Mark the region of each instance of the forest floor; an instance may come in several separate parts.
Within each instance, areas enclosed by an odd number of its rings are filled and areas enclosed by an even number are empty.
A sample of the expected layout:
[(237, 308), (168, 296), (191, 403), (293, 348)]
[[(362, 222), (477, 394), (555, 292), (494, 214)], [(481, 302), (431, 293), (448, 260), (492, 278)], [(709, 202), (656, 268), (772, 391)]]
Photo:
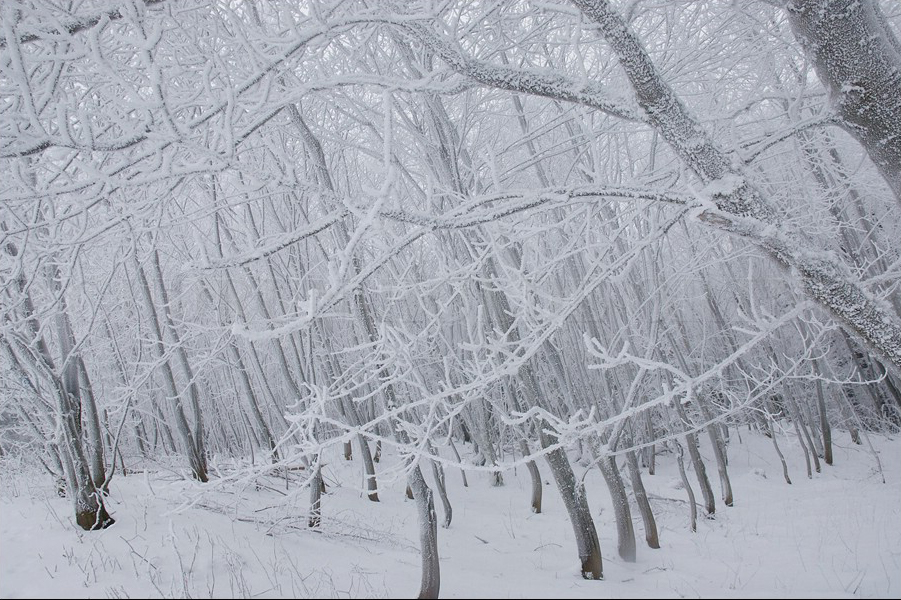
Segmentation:
[[(698, 532), (689, 531), (689, 510), (672, 455), (658, 455), (656, 475), (644, 477), (660, 531), (661, 550), (644, 546), (641, 520), (633, 509), (638, 549), (637, 563), (626, 563), (617, 556), (615, 524), (609, 496), (597, 468), (584, 477), (604, 556), (604, 581), (582, 580), (572, 530), (553, 482), (545, 486), (543, 514), (529, 511), (529, 478), (525, 467), (504, 473), (505, 486), (491, 487), (488, 472), (468, 472), (469, 487), (463, 487), (459, 469), (447, 468), (447, 478), (454, 519), (449, 529), (439, 529), (442, 598), (753, 597), (901, 597), (901, 439), (869, 436), (881, 460), (885, 482), (869, 445), (852, 445), (846, 432), (836, 432), (835, 464), (808, 480), (802, 452), (792, 437), (780, 436), (793, 484), (787, 485), (770, 439), (733, 429), (728, 456), (736, 505), (728, 509), (719, 501), (715, 518), (707, 520), (699, 506)], [(419, 585), (418, 527), (413, 502), (404, 498), (404, 483), (383, 460), (378, 503), (369, 502), (360, 488), (360, 461), (345, 462), (336, 448), (323, 470), (329, 493), (323, 497), (323, 522), (318, 532), (307, 528), (308, 491), (277, 477), (232, 479), (235, 463), (218, 462), (221, 478), (203, 487), (158, 463), (114, 479), (108, 505), (117, 523), (106, 531), (85, 533), (75, 529), (71, 502), (56, 495), (51, 479), (6, 457), (0, 468), (0, 597), (5, 598), (414, 597)], [(709, 449), (704, 448), (712, 483), (718, 494), (715, 465)], [(546, 481), (551, 476), (543, 461), (539, 466)], [(700, 495), (693, 472), (688, 472), (699, 501)], [(577, 477), (587, 471), (576, 463)], [(439, 519), (444, 513), (436, 495)], [(429, 467), (423, 471), (433, 485)]]

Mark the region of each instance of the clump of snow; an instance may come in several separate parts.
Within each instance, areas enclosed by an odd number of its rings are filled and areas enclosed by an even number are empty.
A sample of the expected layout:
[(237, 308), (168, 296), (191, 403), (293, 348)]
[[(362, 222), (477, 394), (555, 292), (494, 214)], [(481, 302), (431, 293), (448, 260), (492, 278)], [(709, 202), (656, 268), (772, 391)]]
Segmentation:
[(752, 468), (750, 472), (751, 474), (752, 475), (758, 478), (762, 479), (766, 479), (767, 477), (765, 470), (761, 468)]
[(712, 199), (718, 197), (728, 197), (740, 190), (745, 184), (745, 179), (739, 175), (733, 174), (727, 174), (727, 175), (709, 182), (700, 190), (700, 196), (704, 199)]

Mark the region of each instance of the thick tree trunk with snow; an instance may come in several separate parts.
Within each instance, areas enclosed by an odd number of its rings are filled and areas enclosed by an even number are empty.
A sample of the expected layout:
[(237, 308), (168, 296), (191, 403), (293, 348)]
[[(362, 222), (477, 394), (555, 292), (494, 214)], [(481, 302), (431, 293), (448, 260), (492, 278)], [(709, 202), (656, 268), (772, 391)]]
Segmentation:
[[(583, 484), (577, 482), (568, 458), (562, 449), (558, 448), (546, 453), (546, 459), (559, 490), (573, 528), (576, 540), (578, 554), (581, 562), (581, 574), (584, 579), (603, 579), (603, 563), (596, 529), (588, 506)], [(542, 448), (550, 448), (557, 440), (545, 431), (543, 426), (540, 436)]]
[(790, 0), (786, 12), (792, 29), (806, 56), (811, 59), (818, 77), (828, 90), (833, 108), (841, 118), (840, 125), (860, 142), (894, 193), (901, 205), (901, 96), (898, 92), (901, 87), (901, 44), (881, 14), (877, 0)]
[[(725, 152), (716, 146), (704, 128), (663, 80), (641, 43), (629, 29), (620, 14), (605, 0), (572, 0), (583, 13), (598, 24), (603, 35), (618, 57), (650, 124), (658, 130), (676, 152), (704, 183), (729, 181), (733, 183), (710, 195), (717, 211), (708, 210), (699, 215), (703, 222), (749, 240), (764, 249), (780, 263), (793, 269), (807, 293), (889, 362), (896, 373), (901, 372), (901, 326), (898, 316), (889, 312), (840, 266), (830, 259), (807, 252), (793, 238), (797, 234), (784, 230), (775, 211), (741, 171), (735, 169)], [(768, 230), (774, 226), (779, 233), (775, 235)], [(900, 130), (895, 119), (894, 132)], [(901, 144), (896, 134), (894, 142)], [(896, 69), (895, 77), (901, 77)]]
[[(80, 368), (85, 367), (78, 352), (58, 271), (53, 272), (51, 287), (58, 293), (59, 309), (55, 316), (55, 322), (60, 359), (57, 363), (51, 354), (33, 301), (24, 270), (20, 268), (11, 283), (18, 294), (27, 330), (31, 337), (29, 346), (21, 348), (24, 356), (47, 379), (55, 401), (47, 403), (47, 408), (53, 411), (60, 438), (53, 443), (52, 458), (59, 468), (56, 476), (65, 478), (62, 496), (68, 495), (73, 501), (77, 526), (85, 530), (105, 529), (116, 522), (105, 509), (101, 487), (105, 481), (95, 481), (92, 476), (91, 465), (85, 450), (82, 422), (82, 390)], [(2, 341), (11, 361), (21, 371), (21, 375), (31, 383), (31, 379), (8, 339), (4, 334)], [(19, 248), (12, 242), (6, 242), (2, 247), (8, 257), (19, 258)], [(31, 422), (30, 416), (25, 415), (26, 422)], [(33, 390), (37, 391), (35, 384), (30, 383)], [(95, 443), (103, 444), (98, 437)], [(97, 454), (90, 460), (97, 461)]]

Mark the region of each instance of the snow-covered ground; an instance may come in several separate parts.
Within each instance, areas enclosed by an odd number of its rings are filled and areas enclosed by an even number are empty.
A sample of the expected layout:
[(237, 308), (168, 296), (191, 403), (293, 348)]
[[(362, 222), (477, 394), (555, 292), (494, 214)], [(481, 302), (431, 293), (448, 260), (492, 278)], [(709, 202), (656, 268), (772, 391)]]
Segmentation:
[[(884, 468), (885, 484), (869, 447), (852, 445), (845, 432), (836, 432), (835, 465), (807, 480), (801, 450), (788, 438), (781, 438), (794, 485), (786, 485), (771, 441), (743, 431), (731, 439), (729, 454), (735, 507), (719, 506), (715, 520), (699, 519), (697, 534), (689, 531), (687, 503), (671, 455), (659, 456), (657, 475), (644, 477), (660, 528), (661, 550), (645, 547), (639, 516), (633, 513), (639, 546), (637, 563), (624, 563), (616, 554), (616, 533), (609, 496), (596, 468), (585, 477), (604, 556), (605, 581), (581, 580), (572, 531), (553, 483), (545, 487), (544, 513), (536, 516), (529, 511), (529, 480), (525, 468), (505, 473), (505, 487), (490, 487), (487, 473), (469, 472), (469, 487), (464, 489), (458, 469), (448, 469), (447, 479), (455, 516), (449, 529), (439, 529), (442, 598), (507, 597), (595, 598), (600, 597), (901, 597), (901, 440), (870, 436)], [(259, 481), (264, 485), (214, 484), (204, 489), (159, 466), (114, 479), (109, 506), (118, 523), (104, 532), (83, 533), (74, 527), (70, 502), (57, 496), (47, 477), (6, 460), (2, 466), (0, 509), (0, 597), (134, 597), (412, 597), (419, 589), (418, 529), (413, 503), (404, 498), (404, 482), (380, 477), (380, 503), (372, 503), (350, 483), (360, 481), (359, 462), (346, 463), (336, 450), (324, 470), (329, 492), (323, 499), (324, 518), (321, 532), (306, 528), (307, 490), (284, 495), (285, 482), (274, 477)], [(549, 478), (548, 468), (541, 462), (542, 476)]]

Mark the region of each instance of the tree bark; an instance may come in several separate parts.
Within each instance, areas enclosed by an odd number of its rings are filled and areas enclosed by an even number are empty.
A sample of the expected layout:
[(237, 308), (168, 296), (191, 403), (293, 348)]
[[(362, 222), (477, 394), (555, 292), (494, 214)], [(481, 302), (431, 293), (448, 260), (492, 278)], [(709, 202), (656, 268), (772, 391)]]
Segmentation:
[(679, 441), (674, 439), (672, 442), (677, 451), (677, 462), (680, 475), (683, 486), (688, 496), (688, 501), (690, 512), (690, 527), (692, 532), (697, 532), (697, 506), (694, 492), (687, 476), (684, 464), (684, 453), (683, 448)]
[(660, 549), (658, 530), (651, 506), (641, 477), (641, 469), (635, 452), (631, 451), (626, 453), (626, 459), (633, 491), (635, 498), (642, 520), (645, 532), (645, 536), (646, 542), (651, 549)]
[[(530, 501), (531, 511), (536, 514), (542, 513), (542, 505), (543, 487), (540, 472), (537, 465), (534, 460), (529, 460), (526, 464), (530, 476), (531, 488), (531, 497)], [(530, 455), (530, 451), (527, 440), (520, 440), (520, 448), (524, 457)]]
[(635, 562), (637, 554), (635, 535), (627, 496), (623, 482), (616, 464), (615, 457), (609, 455), (605, 456), (596, 456), (599, 468), (607, 485), (611, 498), (615, 514), (618, 537), (618, 554), (625, 562)]
[[(827, 256), (803, 248), (797, 241), (798, 235), (786, 229), (783, 220), (741, 170), (734, 167), (727, 154), (715, 145), (709, 135), (662, 78), (646, 51), (620, 15), (606, 0), (571, 0), (584, 14), (598, 25), (601, 32), (618, 57), (648, 123), (658, 131), (686, 164), (704, 183), (732, 181), (732, 189), (710, 194), (715, 207), (701, 212), (698, 219), (710, 226), (746, 239), (765, 250), (776, 262), (792, 270), (793, 275), (799, 279), (808, 295), (837, 318), (842, 325), (866, 342), (896, 375), (901, 374), (901, 324), (897, 315), (889, 312), (869, 294), (859, 281), (846, 276), (843, 267)], [(596, 98), (582, 98), (582, 94), (593, 96), (601, 93), (584, 87), (581, 94), (563, 93), (553, 89), (549, 90), (526, 77), (520, 77), (518, 91), (553, 97), (600, 108)], [(409, 29), (453, 67), (471, 77), (476, 77), (470, 64), (450, 54), (440, 37), (410, 24)], [(509, 89), (500, 83), (487, 81), (489, 85)]]
[(414, 496), (419, 517), (420, 531), (421, 559), (422, 563), (421, 572), (421, 584), (418, 599), (435, 599), (439, 598), (440, 580), (440, 568), (437, 541), (437, 520), (432, 491), (426, 483), (419, 466), (417, 464), (410, 473), (408, 480), (409, 489), (414, 490)]
[(143, 267), (139, 262), (136, 253), (133, 258), (138, 281), (139, 292), (144, 304), (144, 309), (154, 334), (154, 346), (163, 374), (163, 382), (168, 398), (173, 404), (177, 431), (185, 447), (194, 478), (202, 482), (208, 482), (205, 453), (196, 444), (196, 439), (192, 432), (183, 408), (181, 398), (175, 378), (165, 347), (163, 331), (153, 300), (149, 283)]
[(873, 0), (793, 0), (788, 4), (786, 13), (794, 33), (806, 56), (811, 59), (817, 75), (828, 91), (833, 108), (841, 118), (840, 125), (862, 145), (901, 205), (901, 96), (898, 92), (901, 87), (901, 53), (898, 49), (901, 45), (881, 14), (878, 2)]

